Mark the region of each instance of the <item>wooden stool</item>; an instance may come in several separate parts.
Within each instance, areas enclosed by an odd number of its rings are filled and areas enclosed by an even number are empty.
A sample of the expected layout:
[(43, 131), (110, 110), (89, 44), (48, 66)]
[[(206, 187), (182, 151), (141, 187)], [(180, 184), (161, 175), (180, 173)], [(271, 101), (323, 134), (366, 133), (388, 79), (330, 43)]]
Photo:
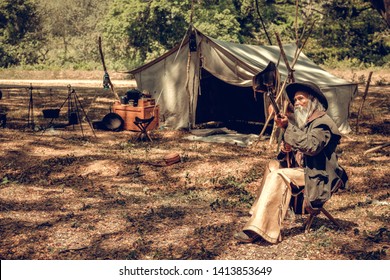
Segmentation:
[[(314, 209), (309, 206), (306, 206), (305, 209), (309, 214), (309, 216), (303, 225), (306, 233), (310, 231), (310, 228), (315, 217), (322, 213), (338, 228), (341, 228), (340, 224), (335, 220), (335, 219), (323, 206), (319, 208)], [(332, 195), (340, 189), (343, 185), (343, 184), (342, 180), (339, 180), (337, 184), (335, 186), (331, 191)]]
[(140, 130), (139, 134), (138, 135), (137, 140), (141, 140), (145, 138), (152, 142), (152, 140), (148, 133), (147, 128), (151, 123), (154, 119), (154, 116), (150, 117), (152, 118), (144, 119), (140, 119), (139, 117), (135, 117), (135, 119), (134, 123)]

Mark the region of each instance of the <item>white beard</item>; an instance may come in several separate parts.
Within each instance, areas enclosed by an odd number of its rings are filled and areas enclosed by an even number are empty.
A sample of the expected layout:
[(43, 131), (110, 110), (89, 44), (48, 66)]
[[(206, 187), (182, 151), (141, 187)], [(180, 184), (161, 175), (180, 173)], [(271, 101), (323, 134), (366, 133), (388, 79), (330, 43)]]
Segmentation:
[(302, 130), (305, 126), (309, 117), (313, 114), (313, 112), (317, 110), (320, 111), (325, 111), (325, 110), (322, 104), (316, 99), (312, 100), (308, 100), (307, 106), (303, 107), (298, 105), (294, 108), (294, 115), (297, 127), (298, 126)]
[(294, 115), (297, 126), (301, 129), (303, 129), (309, 117), (313, 112), (315, 110), (316, 104), (319, 102), (313, 102), (310, 100), (309, 99), (306, 107), (304, 107), (297, 105), (294, 109)]

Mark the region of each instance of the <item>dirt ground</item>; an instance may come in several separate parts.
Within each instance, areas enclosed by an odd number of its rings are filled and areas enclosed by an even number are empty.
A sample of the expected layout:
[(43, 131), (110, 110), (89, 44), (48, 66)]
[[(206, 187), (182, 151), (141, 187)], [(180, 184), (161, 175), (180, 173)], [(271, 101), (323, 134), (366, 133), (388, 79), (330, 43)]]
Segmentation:
[[(66, 126), (66, 116), (61, 116), (52, 123), (55, 127), (44, 130), (51, 120), (42, 117), (41, 110), (57, 107), (67, 100), (67, 88), (37, 88), (33, 90), (34, 115), (29, 117), (29, 92), (27, 88), (2, 87), (1, 108), (7, 111), (7, 127), (0, 130), (0, 258), (11, 260), (19, 259), (60, 260), (76, 259), (97, 260), (103, 259), (156, 260), (188, 259), (241, 260), (270, 259), (299, 260), (389, 259), (390, 229), (389, 146), (365, 154), (370, 149), (389, 142), (389, 85), (378, 85), (388, 78), (382, 76), (380, 83), (372, 83), (359, 120), (359, 131), (356, 132), (357, 117), (365, 85), (359, 85), (359, 94), (352, 104), (350, 122), (353, 131), (342, 139), (340, 163), (344, 166), (350, 176), (349, 189), (337, 192), (326, 206), (340, 224), (342, 229), (338, 229), (322, 215), (316, 218), (310, 232), (304, 234), (302, 226), (305, 217), (291, 214), (284, 222), (283, 241), (273, 246), (260, 241), (253, 244), (238, 244), (232, 235), (241, 229), (249, 217), (248, 212), (261, 179), (265, 163), (275, 156), (275, 146), (265, 139), (247, 147), (240, 147), (235, 145), (190, 141), (182, 138), (190, 132), (161, 129), (151, 132), (153, 142), (137, 142), (135, 132), (126, 131), (116, 132), (92, 130), (88, 122), (101, 119), (109, 111), (114, 99), (110, 91), (93, 88), (77, 88), (78, 97), (87, 117), (81, 125)], [(182, 162), (167, 166), (162, 158), (171, 153), (179, 153)], [(124, 93), (127, 87), (117, 88)]]

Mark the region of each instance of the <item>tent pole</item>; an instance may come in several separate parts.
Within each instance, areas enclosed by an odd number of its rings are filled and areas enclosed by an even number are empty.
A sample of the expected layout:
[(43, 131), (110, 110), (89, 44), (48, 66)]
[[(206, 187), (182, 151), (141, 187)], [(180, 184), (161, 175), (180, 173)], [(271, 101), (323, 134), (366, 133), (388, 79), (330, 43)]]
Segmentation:
[(189, 130), (191, 130), (192, 122), (192, 115), (191, 100), (191, 96), (189, 88), (190, 63), (191, 59), (191, 53), (189, 49), (188, 51), (187, 64), (187, 68), (186, 75), (187, 73), (186, 82), (185, 88), (188, 96), (188, 102), (189, 110), (188, 114), (189, 120), (188, 122), (189, 126)]
[(180, 51), (183, 45), (184, 41), (187, 36), (190, 29), (192, 29), (192, 25), (191, 23), (187, 30), (182, 40), (178, 50), (175, 57), (174, 62), (175, 62)]
[(298, 36), (298, 14), (299, 0), (296, 0), (296, 4), (295, 17), (295, 27), (296, 41), (298, 44), (298, 39), (299, 41)]

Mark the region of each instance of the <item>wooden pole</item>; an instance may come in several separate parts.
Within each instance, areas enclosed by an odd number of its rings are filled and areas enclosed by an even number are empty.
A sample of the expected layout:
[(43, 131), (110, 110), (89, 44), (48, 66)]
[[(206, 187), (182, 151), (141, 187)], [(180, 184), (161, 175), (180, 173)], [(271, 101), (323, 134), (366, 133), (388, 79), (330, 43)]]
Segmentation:
[(261, 23), (267, 38), (270, 45), (272, 45), (272, 42), (269, 36), (265, 25), (259, 9), (258, 0), (255, 0), (257, 13), (258, 13)]
[(295, 28), (296, 44), (297, 48), (296, 51), (298, 48), (299, 41), (298, 26), (298, 9), (299, 5), (298, 0), (296, 0), (296, 4), (295, 19)]
[(104, 56), (102, 49), (101, 37), (99, 35), (98, 41), (99, 51), (101, 58), (103, 66), (103, 69), (105, 73), (107, 73), (108, 82), (110, 86), (112, 92), (117, 99), (119, 102), (120, 100), (120, 99), (118, 95), (115, 91), (114, 89), (114, 85), (113, 85), (109, 76), (107, 70), (105, 63)]
[(282, 44), (278, 33), (276, 31), (275, 34), (279, 48), (280, 48), (281, 55), (285, 63), (288, 73), (287, 80), (288, 78), (289, 82), (295, 82), (295, 79), (293, 74), (294, 70), (291, 68), (288, 60), (286, 55)]
[[(294, 58), (290, 66), (291, 69), (293, 70), (296, 63), (300, 55), (308, 40), (314, 26), (315, 22), (313, 22), (308, 35), (307, 37), (300, 48), (299, 49), (297, 45), (298, 52), (297, 50), (294, 56)], [(277, 96), (276, 97), (276, 101), (278, 101), (286, 86), (287, 86), (288, 78), (287, 76)], [(259, 135), (259, 140), (260, 140), (266, 129), (266, 128), (272, 117), (272, 114), (270, 114), (266, 121), (266, 122), (262, 130)]]
[(185, 88), (187, 93), (188, 99), (189, 112), (188, 115), (189, 120), (188, 125), (188, 129), (191, 130), (192, 128), (193, 121), (192, 118), (192, 113), (191, 98), (193, 94), (193, 91), (191, 95), (191, 93), (189, 87), (190, 74), (191, 58), (191, 52), (192, 51), (188, 50), (187, 62), (186, 79)]
[[(295, 82), (294, 74), (294, 70), (291, 68), (288, 60), (286, 55), (282, 44), (278, 33), (276, 31), (275, 34), (279, 48), (280, 48), (281, 55), (285, 63), (288, 73), (287, 77), (286, 79), (287, 83)], [(272, 131), (269, 144), (272, 144), (275, 138), (275, 134), (277, 130), (275, 126)], [(281, 135), (280, 133), (278, 142), (280, 143), (281, 138), (282, 134)], [(285, 113), (284, 110), (283, 113)]]
[(105, 63), (104, 56), (102, 49), (102, 41), (100, 36), (99, 35), (98, 41), (99, 51), (101, 58), (103, 66), (104, 73), (105, 72), (107, 71)]
[(356, 129), (356, 133), (359, 133), (359, 118), (363, 108), (363, 106), (365, 102), (368, 92), (369, 87), (370, 85), (371, 79), (373, 72), (371, 71), (368, 76), (368, 79), (366, 85), (365, 91), (362, 98), (362, 102), (359, 109), (357, 116)]

